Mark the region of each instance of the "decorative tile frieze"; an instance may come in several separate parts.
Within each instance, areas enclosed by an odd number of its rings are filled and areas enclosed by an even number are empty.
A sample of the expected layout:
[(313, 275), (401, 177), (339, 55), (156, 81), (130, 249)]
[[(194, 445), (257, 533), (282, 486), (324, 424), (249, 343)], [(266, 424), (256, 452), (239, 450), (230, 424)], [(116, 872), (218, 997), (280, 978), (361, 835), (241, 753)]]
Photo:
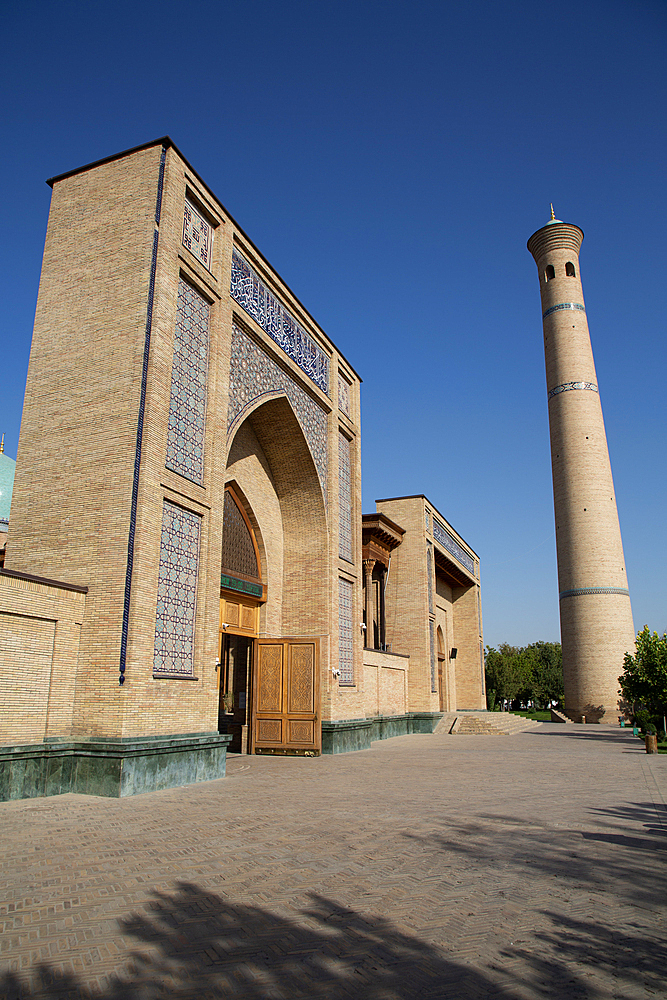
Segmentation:
[(339, 685), (354, 685), (353, 638), (353, 583), (339, 577)]
[(589, 587), (587, 588), (576, 588), (563, 591), (559, 595), (559, 600), (566, 598), (577, 596), (592, 595), (612, 595), (629, 596), (629, 591), (627, 588), (609, 587)]
[(436, 541), (460, 562), (470, 573), (474, 575), (474, 561), (471, 557), (436, 518), (433, 516), (433, 535)]
[(350, 385), (343, 375), (339, 372), (338, 379), (338, 405), (340, 410), (348, 416), (350, 415)]
[(430, 518), (428, 509), (425, 509), (425, 529), (427, 533), (430, 533)]
[(183, 245), (199, 259), (210, 272), (212, 263), (213, 228), (190, 201), (186, 199), (184, 209), (183, 235), (182, 240)]
[(328, 395), (329, 391), (329, 360), (327, 356), (291, 314), (271, 292), (252, 267), (238, 251), (233, 249), (230, 295), (285, 352), (320, 389)]
[(431, 692), (433, 693), (437, 692), (436, 669), (435, 640), (435, 624), (433, 620), (429, 620), (429, 634), (430, 656), (431, 688)]
[(201, 517), (165, 500), (163, 508), (157, 599), (153, 670), (154, 674), (181, 676), (194, 676), (194, 647)]
[(171, 392), (167, 434), (166, 467), (182, 475), (189, 480), (198, 484), (203, 484), (204, 468), (204, 450), (209, 342), (209, 303), (190, 285), (180, 277), (179, 281), (176, 325), (175, 329)]
[(555, 387), (548, 393), (548, 398), (549, 400), (560, 393), (573, 390), (589, 390), (598, 393), (598, 387), (596, 384), (589, 382), (568, 382)]
[(564, 310), (573, 310), (585, 312), (585, 306), (579, 303), (565, 302), (552, 306), (543, 313), (543, 319), (556, 312)]
[(328, 449), (327, 444), (327, 415), (314, 399), (292, 380), (288, 374), (252, 339), (234, 323), (232, 333), (228, 418), (228, 431), (238, 420), (262, 396), (269, 397), (284, 392), (292, 405), (313, 457), (325, 498), (327, 494)]
[(351, 443), (345, 435), (339, 432), (339, 553), (340, 557), (352, 562), (353, 558), (352, 531), (352, 496), (351, 473)]

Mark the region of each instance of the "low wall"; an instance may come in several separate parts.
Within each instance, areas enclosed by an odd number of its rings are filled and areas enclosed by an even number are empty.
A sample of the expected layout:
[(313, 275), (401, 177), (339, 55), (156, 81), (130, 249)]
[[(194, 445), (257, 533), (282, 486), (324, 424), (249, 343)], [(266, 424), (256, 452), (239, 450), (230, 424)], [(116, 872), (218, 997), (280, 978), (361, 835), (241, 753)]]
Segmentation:
[(0, 744), (24, 744), (38, 743), (49, 737), (67, 736), (71, 731), (71, 724), (80, 635), (87, 589), (3, 569), (0, 574)]
[(364, 673), (364, 697), (366, 716), (370, 718), (378, 716), (398, 716), (408, 712), (408, 675), (410, 664), (410, 656), (368, 649), (364, 649), (363, 667)]

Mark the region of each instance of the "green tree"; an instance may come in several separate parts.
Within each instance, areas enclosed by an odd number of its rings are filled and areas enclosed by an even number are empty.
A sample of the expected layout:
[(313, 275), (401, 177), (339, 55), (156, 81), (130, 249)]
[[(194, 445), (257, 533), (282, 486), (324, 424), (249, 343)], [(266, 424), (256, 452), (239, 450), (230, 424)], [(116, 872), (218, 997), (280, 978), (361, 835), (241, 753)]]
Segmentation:
[(506, 643), (502, 643), (497, 650), (492, 647), (487, 647), (485, 662), (485, 674), (487, 690), (494, 690), (498, 700), (507, 699), (511, 701), (524, 696), (531, 683), (531, 673), (530, 658), (526, 656), (523, 648), (511, 646)]
[(647, 625), (637, 634), (635, 655), (627, 652), (624, 659), (624, 672), (619, 678), (620, 690), (625, 701), (633, 705), (635, 714), (639, 714), (642, 709), (649, 713), (653, 722), (661, 729), (662, 716), (667, 712), (667, 632), (661, 636), (656, 632), (651, 633)]
[(540, 707), (546, 707), (550, 701), (562, 702), (564, 694), (561, 644), (543, 641), (539, 641), (526, 648), (532, 653), (533, 685), (533, 698)]

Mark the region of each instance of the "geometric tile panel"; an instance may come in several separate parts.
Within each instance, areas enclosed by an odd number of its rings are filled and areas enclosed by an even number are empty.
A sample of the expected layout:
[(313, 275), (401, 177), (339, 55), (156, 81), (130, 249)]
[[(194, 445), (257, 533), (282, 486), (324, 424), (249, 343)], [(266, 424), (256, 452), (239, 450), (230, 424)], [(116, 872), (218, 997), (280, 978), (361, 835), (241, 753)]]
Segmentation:
[(474, 575), (474, 561), (470, 556), (450, 534), (444, 526), (434, 517), (433, 520), (433, 534), (436, 541), (440, 544), (464, 566), (470, 573)]
[(435, 625), (433, 620), (429, 620), (429, 632), (430, 654), (431, 680), (431, 692), (437, 692), (436, 679), (435, 648)]
[(338, 401), (339, 409), (347, 415), (350, 416), (350, 386), (349, 384), (342, 374), (339, 373), (338, 380)]
[(202, 484), (204, 469), (204, 440), (206, 407), (209, 337), (209, 303), (190, 285), (179, 277), (176, 325), (175, 329), (171, 392), (167, 436), (166, 467), (180, 474), (194, 483)]
[(189, 250), (202, 262), (210, 272), (211, 264), (213, 233), (212, 227), (201, 215), (187, 199), (184, 208), (184, 218), (182, 244)]
[(232, 333), (228, 420), (228, 429), (235, 422), (239, 415), (261, 397), (283, 392), (287, 395), (309, 446), (320, 480), (324, 496), (327, 497), (327, 476), (328, 460), (327, 431), (328, 423), (326, 414), (310, 395), (294, 382), (287, 373), (234, 323)]
[(339, 556), (353, 563), (352, 536), (352, 499), (351, 476), (351, 443), (344, 434), (339, 433)]
[(201, 517), (165, 500), (163, 504), (163, 513), (158, 584), (153, 673), (179, 676), (194, 676), (194, 642)]
[(275, 297), (247, 261), (234, 248), (232, 257), (231, 294), (235, 300), (305, 373), (328, 396), (329, 364), (327, 356), (283, 305)]
[(353, 649), (353, 616), (352, 611), (353, 583), (340, 577), (339, 580), (339, 685), (354, 685)]

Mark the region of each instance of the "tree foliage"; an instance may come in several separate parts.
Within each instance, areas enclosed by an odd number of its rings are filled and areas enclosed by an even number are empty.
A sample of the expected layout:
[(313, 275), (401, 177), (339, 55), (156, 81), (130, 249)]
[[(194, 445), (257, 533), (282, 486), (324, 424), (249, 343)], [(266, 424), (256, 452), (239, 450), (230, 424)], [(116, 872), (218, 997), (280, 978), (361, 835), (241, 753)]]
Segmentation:
[(661, 636), (656, 632), (651, 632), (647, 625), (637, 634), (635, 655), (626, 652), (624, 660), (624, 672), (619, 678), (619, 684), (622, 696), (626, 702), (634, 706), (634, 714), (638, 715), (643, 708), (653, 719), (660, 721), (667, 708), (667, 632)]
[(563, 697), (562, 653), (561, 644), (539, 641), (524, 647), (518, 647), (503, 643), (497, 648), (487, 647), (485, 661), (485, 672), (487, 692), (494, 692), (496, 700), (520, 701), (525, 703), (532, 701), (543, 708), (551, 701), (561, 701)]

